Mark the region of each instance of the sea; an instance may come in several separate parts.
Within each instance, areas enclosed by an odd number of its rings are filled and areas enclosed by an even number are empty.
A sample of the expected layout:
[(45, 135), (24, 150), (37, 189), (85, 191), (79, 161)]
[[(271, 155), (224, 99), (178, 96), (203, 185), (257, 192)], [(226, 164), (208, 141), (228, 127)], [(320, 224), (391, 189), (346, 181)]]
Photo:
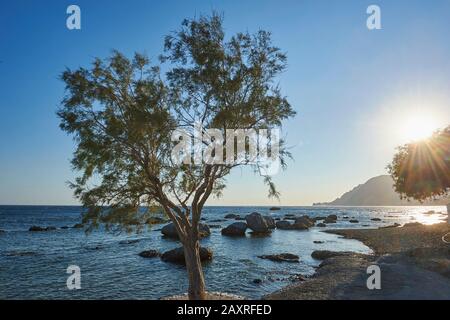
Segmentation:
[[(82, 208), (78, 206), (0, 206), (0, 299), (154, 299), (186, 292), (188, 287), (186, 269), (182, 266), (164, 262), (157, 258), (144, 258), (138, 255), (141, 251), (153, 249), (163, 252), (180, 246), (180, 242), (163, 237), (160, 230), (163, 225), (153, 225), (138, 233), (112, 232), (101, 229), (88, 233), (73, 226), (81, 221)], [(372, 250), (358, 241), (323, 232), (328, 229), (345, 228), (375, 228), (396, 223), (420, 222), (426, 224), (442, 222), (447, 218), (446, 207), (283, 207), (274, 212), (268, 207), (211, 207), (203, 208), (203, 222), (212, 226), (210, 236), (201, 240), (201, 245), (212, 249), (214, 254), (212, 261), (203, 265), (207, 290), (236, 294), (254, 300), (294, 282), (299, 276), (306, 277), (313, 275), (320, 262), (310, 257), (313, 250), (351, 251), (370, 254)], [(282, 218), (287, 214), (317, 216), (338, 215), (337, 224), (330, 224), (325, 228), (314, 227), (306, 231), (288, 230), (274, 230), (268, 237), (253, 236), (248, 232), (245, 238), (233, 238), (222, 236), (220, 229), (236, 221), (224, 218), (225, 214), (234, 213), (244, 217), (251, 212)], [(261, 259), (260, 254), (292, 253), (300, 257), (300, 263), (277, 262)], [(69, 289), (67, 285), (69, 266), (78, 266), (80, 273), (80, 289)], [(56, 227), (55, 231), (31, 232), (29, 227), (34, 226)], [(382, 221), (372, 221), (377, 217)], [(357, 224), (349, 221), (358, 220)]]

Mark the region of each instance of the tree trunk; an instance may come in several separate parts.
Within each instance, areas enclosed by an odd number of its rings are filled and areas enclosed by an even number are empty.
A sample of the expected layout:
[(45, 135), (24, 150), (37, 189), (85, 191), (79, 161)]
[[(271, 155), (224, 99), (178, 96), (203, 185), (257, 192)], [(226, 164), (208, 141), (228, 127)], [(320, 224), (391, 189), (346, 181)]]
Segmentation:
[(189, 284), (188, 295), (190, 300), (206, 300), (206, 293), (205, 284), (200, 257), (199, 247), (199, 243), (198, 239), (191, 239), (191, 235), (184, 245), (184, 249), (186, 265), (187, 270), (188, 274)]

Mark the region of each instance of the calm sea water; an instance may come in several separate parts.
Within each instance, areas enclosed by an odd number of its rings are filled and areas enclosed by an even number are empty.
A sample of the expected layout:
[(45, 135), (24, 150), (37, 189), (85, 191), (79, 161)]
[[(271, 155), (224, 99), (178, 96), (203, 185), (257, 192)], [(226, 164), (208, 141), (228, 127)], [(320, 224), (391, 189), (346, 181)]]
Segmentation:
[[(82, 229), (60, 229), (64, 226), (72, 226), (80, 221), (81, 208), (74, 206), (0, 206), (0, 243), (0, 299), (157, 299), (163, 296), (182, 293), (187, 289), (186, 273), (184, 267), (162, 262), (159, 258), (147, 259), (137, 256), (140, 251), (151, 249), (166, 251), (179, 246), (178, 242), (161, 237), (159, 224), (139, 234), (115, 234), (99, 231), (86, 235)], [(203, 267), (208, 290), (232, 293), (252, 298), (259, 298), (290, 283), (293, 276), (298, 274), (311, 275), (320, 262), (311, 258), (311, 251), (319, 249), (340, 251), (347, 250), (369, 253), (370, 249), (356, 240), (343, 239), (335, 235), (324, 233), (322, 228), (313, 228), (308, 231), (294, 231), (276, 230), (268, 237), (229, 238), (221, 236), (219, 228), (214, 228), (210, 237), (202, 240), (202, 245), (214, 249), (214, 260)], [(362, 228), (417, 221), (430, 224), (438, 222), (445, 218), (444, 214), (425, 214), (430, 210), (445, 213), (445, 207), (370, 207), (364, 208), (284, 207), (278, 211), (270, 211), (268, 207), (207, 207), (204, 211), (205, 223), (225, 226), (235, 221), (215, 222), (228, 213), (236, 213), (242, 216), (255, 211), (281, 218), (287, 213), (299, 215), (307, 214), (312, 217), (333, 214), (339, 215), (338, 223), (327, 228)], [(297, 264), (279, 263), (258, 259), (257, 255), (287, 252), (299, 255), (301, 262)], [(68, 290), (66, 286), (67, 277), (66, 270), (69, 265), (78, 265), (81, 269), (81, 290)], [(33, 225), (58, 227), (56, 231), (40, 232), (29, 232), (28, 228)], [(359, 220), (357, 224), (349, 223), (343, 216)], [(136, 243), (124, 244), (127, 239), (139, 239)], [(373, 217), (382, 218), (381, 222), (370, 221)], [(254, 279), (262, 279), (261, 284), (254, 283)], [(324, 241), (320, 245), (313, 241)]]

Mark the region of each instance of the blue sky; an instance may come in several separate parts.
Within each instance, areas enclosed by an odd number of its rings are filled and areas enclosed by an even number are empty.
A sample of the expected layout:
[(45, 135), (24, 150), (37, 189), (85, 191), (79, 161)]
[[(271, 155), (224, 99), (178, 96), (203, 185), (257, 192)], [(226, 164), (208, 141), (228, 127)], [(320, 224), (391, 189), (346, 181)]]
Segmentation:
[[(274, 43), (288, 54), (288, 70), (279, 78), (282, 90), (299, 114), (286, 123), (284, 130), (294, 158), (287, 169), (273, 178), (282, 193), (280, 205), (308, 205), (314, 202), (331, 200), (356, 185), (376, 175), (384, 174), (397, 145), (404, 143), (407, 137), (397, 133), (408, 117), (426, 114), (431, 116), (436, 127), (448, 124), (450, 117), (450, 42), (448, 38), (450, 27), (450, 0), (342, 1), (264, 1), (260, 0), (234, 1), (153, 1), (135, 0), (125, 1), (27, 1), (2, 1), (0, 15), (0, 204), (76, 204), (66, 182), (74, 178), (69, 161), (74, 148), (71, 138), (59, 130), (55, 112), (64, 92), (58, 76), (66, 67), (75, 68), (88, 65), (94, 57), (106, 57), (113, 48), (130, 55), (135, 51), (144, 52), (154, 58), (161, 52), (164, 35), (177, 28), (183, 18), (210, 13), (212, 9), (224, 14), (226, 32), (268, 30), (272, 32)], [(267, 191), (260, 178), (244, 170), (234, 172), (228, 180), (228, 186), (221, 200), (212, 200), (208, 204), (225, 205), (278, 204), (266, 198)], [(75, 3), (81, 7), (82, 30), (66, 29), (66, 7)], [(366, 7), (376, 3), (381, 9), (382, 30), (366, 29)]]

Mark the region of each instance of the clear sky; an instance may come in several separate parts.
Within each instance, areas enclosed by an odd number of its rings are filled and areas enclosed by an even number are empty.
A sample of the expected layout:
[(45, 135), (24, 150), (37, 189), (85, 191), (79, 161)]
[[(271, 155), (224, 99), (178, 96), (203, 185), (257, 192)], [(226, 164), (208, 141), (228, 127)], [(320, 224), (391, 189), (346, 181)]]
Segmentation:
[[(284, 130), (295, 160), (289, 163), (288, 169), (273, 178), (282, 194), (280, 205), (308, 205), (315, 202), (332, 200), (344, 192), (374, 176), (385, 173), (396, 147), (408, 139), (408, 131), (429, 125), (442, 126), (450, 123), (450, 0), (335, 1), (327, 0), (294, 1), (242, 0), (238, 1), (186, 0), (174, 1), (114, 0), (2, 1), (0, 7), (0, 204), (76, 204), (66, 183), (74, 178), (69, 161), (74, 148), (72, 139), (60, 130), (55, 112), (64, 92), (58, 76), (66, 67), (75, 68), (88, 65), (94, 57), (106, 57), (113, 48), (130, 55), (135, 51), (145, 52), (152, 58), (161, 53), (164, 35), (177, 28), (183, 18), (218, 11), (224, 14), (227, 35), (240, 31), (264, 29), (272, 32), (274, 43), (288, 54), (288, 70), (279, 78), (282, 90), (299, 114), (286, 124)], [(211, 200), (209, 204), (224, 205), (279, 204), (266, 198), (267, 191), (260, 178), (245, 170), (233, 173), (228, 180), (228, 186), (221, 200)], [(366, 26), (366, 9), (371, 3), (381, 7), (382, 30), (368, 30)], [(67, 30), (66, 25), (66, 9), (72, 3), (81, 7), (81, 30)]]

